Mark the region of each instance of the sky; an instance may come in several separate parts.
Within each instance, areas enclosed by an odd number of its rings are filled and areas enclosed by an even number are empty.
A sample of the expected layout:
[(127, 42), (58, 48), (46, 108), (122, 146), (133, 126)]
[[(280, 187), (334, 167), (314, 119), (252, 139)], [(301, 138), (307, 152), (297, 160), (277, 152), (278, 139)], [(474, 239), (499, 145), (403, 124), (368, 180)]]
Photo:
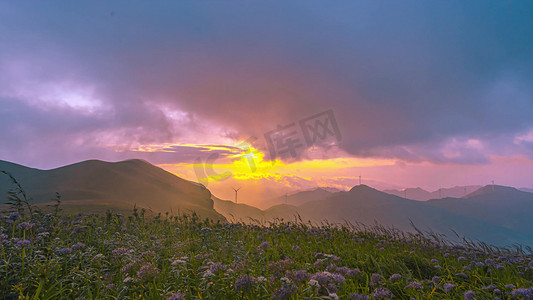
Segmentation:
[[(223, 198), (233, 198), (233, 187), (241, 186), (244, 199), (263, 199), (296, 190), (323, 186), (345, 189), (357, 184), (361, 175), (364, 183), (380, 188), (422, 187), (429, 190), (456, 185), (495, 183), (520, 187), (533, 187), (533, 4), (527, 1), (316, 1), (126, 1), (84, 2), (2, 1), (0, 7), (0, 159), (46, 170), (88, 159), (115, 161), (139, 157), (188, 179), (201, 182)], [(306, 140), (305, 132), (318, 135)]]

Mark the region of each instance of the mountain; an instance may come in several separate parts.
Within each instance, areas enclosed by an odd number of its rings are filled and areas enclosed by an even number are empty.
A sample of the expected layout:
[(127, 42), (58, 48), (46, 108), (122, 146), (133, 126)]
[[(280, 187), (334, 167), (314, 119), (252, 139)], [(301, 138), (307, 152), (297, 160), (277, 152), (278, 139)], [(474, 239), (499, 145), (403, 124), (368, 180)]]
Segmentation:
[[(325, 199), (306, 202), (298, 206), (287, 204), (281, 204), (273, 206), (265, 210), (259, 210), (249, 206), (222, 200), (215, 200), (215, 208), (227, 218), (250, 222), (249, 216), (261, 222), (266, 222), (281, 219), (288, 221), (301, 220), (305, 222), (321, 223), (325, 221), (332, 223), (346, 223), (372, 225), (376, 222), (386, 226), (393, 227), (406, 231), (413, 231), (411, 221), (422, 231), (428, 230), (445, 234), (449, 239), (456, 239), (454, 231), (462, 236), (500, 246), (516, 243), (533, 245), (533, 235), (521, 232), (492, 223), (488, 220), (479, 219), (436, 207), (425, 202), (411, 200), (381, 192), (364, 185), (359, 185), (346, 192), (335, 192)], [(224, 207), (224, 211), (218, 210)], [(231, 210), (231, 216), (227, 213)]]
[(525, 192), (533, 193), (533, 188), (521, 188), (518, 190)]
[(312, 190), (302, 191), (274, 198), (266, 201), (261, 204), (262, 207), (269, 207), (281, 204), (287, 204), (297, 206), (310, 201), (324, 200), (334, 193), (339, 191), (334, 189), (328, 188), (317, 188)]
[(510, 187), (494, 185), (488, 185), (462, 198), (450, 198), (429, 200), (427, 203), (435, 207), (442, 209), (458, 214), (481, 220), (519, 232), (533, 236), (533, 193), (526, 192)]
[[(157, 212), (187, 213), (194, 211), (202, 217), (207, 217), (217, 220), (224, 220), (224, 217), (214, 210), (210, 191), (203, 186), (178, 177), (145, 161), (139, 160), (130, 160), (113, 163), (95, 160), (90, 160), (50, 170), (42, 170), (30, 168), (0, 160), (0, 169), (9, 172), (21, 183), (27, 194), (31, 196), (35, 203), (45, 203), (54, 198), (56, 192), (60, 193), (65, 206), (75, 209), (105, 209), (110, 208), (126, 210), (131, 210), (134, 205)], [(0, 197), (7, 197), (7, 191), (13, 187), (8, 177), (0, 173)]]
[(429, 199), (431, 199), (431, 193), (419, 187), (415, 188), (407, 188), (403, 190), (384, 190), (383, 192), (405, 198), (413, 200), (421, 201), (425, 201)]
[(254, 223), (256, 220), (261, 222), (265, 220), (265, 212), (256, 207), (241, 203), (236, 203), (232, 201), (227, 200), (223, 200), (214, 196), (212, 196), (214, 203), (214, 208), (217, 212), (221, 214), (228, 220), (233, 222)]
[(316, 221), (327, 220), (331, 222), (359, 222), (365, 224), (372, 224), (376, 221), (382, 225), (394, 227), (403, 230), (412, 230), (410, 220), (421, 230), (430, 229), (444, 234), (450, 238), (454, 238), (453, 231), (472, 239), (478, 239), (495, 245), (507, 245), (513, 243), (533, 244), (533, 237), (529, 235), (496, 225), (488, 221), (441, 209), (423, 202), (407, 199), (381, 192), (364, 185), (360, 185), (353, 188), (348, 192), (338, 192), (325, 201), (308, 202), (298, 207), (297, 212), (305, 219)]
[(449, 188), (442, 188), (432, 192), (427, 191), (418, 187), (416, 188), (409, 188), (401, 190), (384, 190), (385, 194), (386, 193), (413, 200), (426, 201), (432, 199), (437, 199), (451, 197), (459, 198), (464, 196), (475, 191), (482, 187), (477, 185), (469, 185), (467, 186), (457, 186)]

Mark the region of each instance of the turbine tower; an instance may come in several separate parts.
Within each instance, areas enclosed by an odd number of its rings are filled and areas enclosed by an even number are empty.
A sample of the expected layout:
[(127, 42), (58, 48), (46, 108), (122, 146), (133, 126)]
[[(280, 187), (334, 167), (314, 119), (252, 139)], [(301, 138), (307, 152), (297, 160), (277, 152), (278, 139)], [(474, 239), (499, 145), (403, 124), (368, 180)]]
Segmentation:
[(235, 192), (235, 203), (237, 203), (237, 199), (238, 191), (242, 188), (240, 187), (238, 188), (233, 188), (233, 189)]
[(363, 185), (362, 184), (361, 174), (359, 177), (359, 185)]

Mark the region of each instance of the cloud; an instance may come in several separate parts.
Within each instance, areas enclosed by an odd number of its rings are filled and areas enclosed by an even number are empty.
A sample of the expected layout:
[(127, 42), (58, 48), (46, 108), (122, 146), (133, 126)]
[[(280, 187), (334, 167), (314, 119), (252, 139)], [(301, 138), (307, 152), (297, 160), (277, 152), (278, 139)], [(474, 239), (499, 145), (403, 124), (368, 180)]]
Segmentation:
[[(333, 109), (343, 137), (340, 147), (349, 155), (391, 158), (414, 162), (477, 164), (489, 163), (491, 154), (506, 153), (533, 156), (529, 148), (514, 143), (511, 138), (533, 126), (533, 40), (526, 38), (533, 35), (533, 8), (525, 2), (496, 2), (388, 3), (372, 2), (340, 3), (336, 6), (310, 1), (298, 3), (269, 2), (262, 5), (250, 3), (168, 2), (146, 5), (136, 1), (108, 3), (63, 3), (55, 7), (38, 2), (0, 4), (0, 109), (3, 142), (0, 146), (2, 158), (26, 163), (51, 166), (86, 158), (117, 158), (131, 154), (114, 152), (109, 145), (133, 148), (143, 145), (171, 143), (222, 143), (255, 136), (261, 139), (266, 132), (325, 110)], [(163, 158), (187, 161), (192, 154), (183, 149), (184, 154)], [(469, 147), (468, 140), (478, 140), (483, 149)]]

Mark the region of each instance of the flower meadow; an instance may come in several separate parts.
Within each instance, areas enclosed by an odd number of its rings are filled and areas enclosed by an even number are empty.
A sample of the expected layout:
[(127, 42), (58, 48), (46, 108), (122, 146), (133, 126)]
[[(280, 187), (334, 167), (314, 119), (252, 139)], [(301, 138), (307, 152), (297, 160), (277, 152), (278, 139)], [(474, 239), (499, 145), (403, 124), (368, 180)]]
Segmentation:
[(353, 226), (314, 225), (297, 222), (276, 222), (258, 225), (204, 221), (195, 215), (171, 216), (167, 214), (148, 217), (143, 210), (134, 209), (130, 215), (121, 215), (110, 211), (106, 214), (35, 213), (30, 216), (15, 212), (0, 215), (0, 294), (6, 299), (90, 299), (94, 298), (113, 299), (533, 299), (533, 262), (531, 254), (519, 249), (499, 249), (454, 244), (419, 233), (413, 234), (378, 227), (359, 229)]

